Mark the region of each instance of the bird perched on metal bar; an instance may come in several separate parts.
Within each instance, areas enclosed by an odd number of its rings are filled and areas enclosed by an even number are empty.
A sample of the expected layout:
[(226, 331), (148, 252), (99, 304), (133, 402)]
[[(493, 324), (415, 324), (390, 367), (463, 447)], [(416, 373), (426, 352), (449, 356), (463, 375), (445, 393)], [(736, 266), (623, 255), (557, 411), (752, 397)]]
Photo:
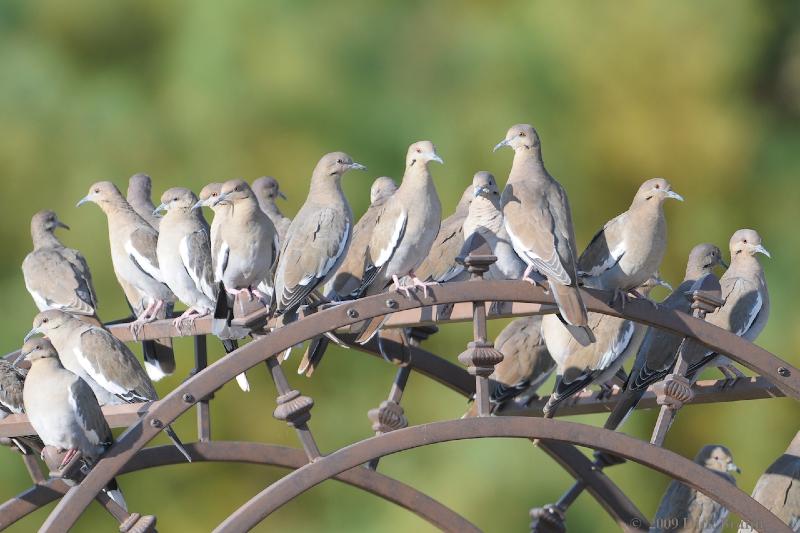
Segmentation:
[(276, 229), (279, 239), (279, 244), (282, 244), (291, 221), (291, 219), (283, 215), (276, 202), (277, 198), (286, 200), (286, 196), (280, 189), (278, 180), (273, 177), (265, 177), (257, 178), (253, 183), (251, 187), (263, 212), (270, 218)]

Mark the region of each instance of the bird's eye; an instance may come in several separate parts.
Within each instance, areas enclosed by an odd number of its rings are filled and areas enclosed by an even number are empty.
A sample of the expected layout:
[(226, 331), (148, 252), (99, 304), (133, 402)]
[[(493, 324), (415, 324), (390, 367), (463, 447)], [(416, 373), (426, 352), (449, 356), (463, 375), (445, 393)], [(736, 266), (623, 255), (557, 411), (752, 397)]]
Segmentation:
[(46, 318), (42, 320), (42, 323), (48, 323), (49, 319)]
[(178, 201), (178, 197), (175, 197), (171, 200), (174, 201)]
[(235, 191), (241, 191), (241, 187), (240, 186), (236, 186), (235, 189)]
[(523, 132), (520, 132), (519, 135), (520, 137), (524, 137), (527, 135)]
[(747, 243), (747, 239), (744, 239), (743, 242), (744, 243), (746, 244)]
[(100, 191), (100, 189), (99, 188), (95, 188), (93, 192), (95, 193), (99, 193)]
[(343, 164), (343, 160), (341, 159), (337, 159), (336, 163), (339, 164)]
[(655, 184), (655, 188), (658, 189), (660, 189), (660, 184)]

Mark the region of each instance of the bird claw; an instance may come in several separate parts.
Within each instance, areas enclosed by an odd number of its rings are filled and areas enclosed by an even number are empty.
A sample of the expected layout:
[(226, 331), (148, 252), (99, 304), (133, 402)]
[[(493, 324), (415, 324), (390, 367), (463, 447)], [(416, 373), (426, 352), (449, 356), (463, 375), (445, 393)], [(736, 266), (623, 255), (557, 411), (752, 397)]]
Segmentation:
[(394, 290), (405, 293), (406, 298), (410, 298), (411, 296), (410, 288), (407, 287), (402, 284), (396, 274), (392, 276), (394, 286)]
[(130, 323), (129, 328), (134, 340), (138, 340), (139, 335), (141, 332), (143, 326), (143, 322), (139, 319), (138, 319)]
[(78, 455), (79, 451), (78, 449), (69, 449), (64, 456), (59, 466), (59, 469), (63, 469)]

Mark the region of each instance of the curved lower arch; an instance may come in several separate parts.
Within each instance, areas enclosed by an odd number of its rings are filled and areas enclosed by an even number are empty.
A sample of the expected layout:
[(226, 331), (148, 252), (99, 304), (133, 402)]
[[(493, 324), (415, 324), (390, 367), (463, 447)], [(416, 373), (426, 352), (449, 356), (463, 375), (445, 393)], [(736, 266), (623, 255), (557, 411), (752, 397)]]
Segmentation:
[(303, 467), (272, 484), (241, 507), (216, 528), (215, 532), (237, 532), (248, 531), (285, 503), (328, 478), (372, 459), (423, 446), (456, 440), (491, 437), (538, 438), (578, 444), (618, 455), (670, 476), (702, 492), (741, 516), (748, 523), (757, 524), (760, 530), (789, 533), (790, 529), (768, 510), (734, 485), (707, 469), (675, 453), (616, 432), (586, 425), (550, 419), (533, 419), (517, 417), (485, 417), (432, 423), (398, 430), (389, 434), (373, 437), (348, 446)]
[[(502, 301), (553, 304), (553, 299), (540, 288), (523, 281), (468, 281), (441, 285), (430, 289), (428, 298), (415, 293), (406, 298), (402, 293), (380, 294), (326, 309), (308, 317), (283, 326), (229, 354), (186, 381), (160, 401), (153, 404), (148, 412), (125, 432), (80, 484), (68, 492), (48, 517), (42, 527), (45, 532), (66, 531), (71, 527), (100, 490), (114, 475), (128, 461), (167, 424), (173, 421), (193, 405), (182, 400), (183, 395), (188, 394), (195, 398), (204, 398), (243, 372), (291, 346), (327, 332), (375, 317), (426, 306), (474, 301)], [(655, 307), (649, 302), (635, 300), (626, 304), (624, 312), (608, 306), (609, 292), (581, 289), (587, 310), (633, 320), (697, 339), (713, 350), (727, 354), (734, 360), (771, 380), (789, 396), (800, 399), (800, 371), (761, 348), (727, 331), (683, 313)]]
[[(480, 532), (478, 528), (461, 516), (434, 499), (399, 481), (368, 469), (358, 467), (334, 476), (337, 480), (368, 492), (406, 509), (440, 529), (447, 531), (461, 531)], [(307, 457), (301, 450), (287, 447), (251, 442), (213, 441), (185, 444), (194, 460), (200, 462), (227, 462), (246, 463), (286, 468), (295, 470), (307, 464)], [(70, 489), (61, 479), (50, 479), (46, 483), (35, 486), (0, 506), (0, 529), (3, 529), (62, 496)], [(163, 466), (185, 464), (185, 459), (173, 445), (165, 445), (142, 450), (119, 473), (123, 474)]]

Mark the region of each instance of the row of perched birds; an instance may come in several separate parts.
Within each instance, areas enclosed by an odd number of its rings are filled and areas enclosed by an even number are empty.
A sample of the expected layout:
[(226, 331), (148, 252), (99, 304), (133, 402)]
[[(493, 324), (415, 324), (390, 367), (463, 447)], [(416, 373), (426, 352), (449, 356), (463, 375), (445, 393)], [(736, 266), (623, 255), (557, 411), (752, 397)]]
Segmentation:
[[(510, 147), (515, 153), (508, 181), (501, 191), (490, 172), (478, 172), (464, 192), (454, 214), (442, 221), (440, 201), (428, 166), (432, 162), (443, 163), (431, 141), (416, 142), (409, 147), (401, 184), (383, 176), (372, 183), (370, 208), (356, 224), (340, 183), (348, 170), (366, 170), (345, 153), (335, 152), (322, 157), (313, 171), (307, 199), (292, 221), (283, 215), (275, 202), (282, 194), (274, 178), (260, 178), (251, 185), (240, 179), (206, 185), (197, 196), (187, 188), (168, 188), (157, 207), (152, 202), (149, 176), (132, 176), (126, 197), (110, 182), (95, 183), (79, 204), (95, 202), (107, 216), (112, 261), (116, 276), (136, 318), (130, 325), (135, 336), (144, 323), (170, 316), (178, 300), (188, 309), (173, 322), (179, 327), (213, 311), (218, 298), (238, 296), (261, 301), (273, 315), (292, 320), (302, 306), (342, 302), (394, 288), (405, 293), (469, 277), (457, 258), (465, 252), (467, 239), (477, 233), (488, 243), (497, 259), (485, 277), (492, 279), (521, 279), (543, 286), (554, 298), (559, 313), (515, 320), (500, 334), (495, 345), (506, 357), (493, 374), (492, 401), (496, 409), (507, 403), (527, 404), (554, 369), (557, 381), (544, 413), (552, 417), (561, 402), (594, 383), (606, 391), (621, 383), (625, 393), (605, 426), (616, 429), (649, 386), (667, 375), (673, 367), (681, 337), (610, 316), (586, 312), (579, 286), (613, 291), (616, 301), (648, 297), (651, 288), (664, 283), (657, 274), (666, 249), (665, 199), (683, 200), (662, 177), (642, 183), (628, 210), (606, 223), (579, 256), (566, 192), (544, 167), (539, 136), (531, 125), (515, 125), (494, 148)], [(153, 382), (176, 369), (170, 338), (143, 342), (144, 370), (128, 347), (105, 329), (97, 315), (97, 298), (87, 263), (78, 251), (65, 247), (53, 233), (64, 225), (51, 210), (35, 214), (31, 227), (34, 249), (23, 262), (24, 281), (40, 311), (21, 353), (30, 360), (36, 385), (24, 388), (31, 402), (1, 404), (13, 413), (25, 410), (43, 442), (64, 450), (79, 450), (85, 459), (92, 462), (110, 442), (98, 405), (155, 400)], [(730, 241), (731, 264), (720, 280), (725, 304), (705, 319), (752, 341), (763, 328), (769, 313), (769, 300), (763, 270), (754, 255), (767, 252), (754, 229), (735, 231)], [(685, 279), (661, 305), (688, 313), (690, 304), (685, 294), (694, 282), (724, 263), (718, 247), (701, 243), (690, 252)], [(692, 379), (707, 365), (718, 365), (730, 376), (739, 374), (731, 362), (695, 343), (685, 354)], [(319, 364), (332, 333), (311, 342), (298, 371), (310, 374)], [(382, 328), (383, 317), (357, 325), (358, 342), (366, 342)], [(87, 386), (72, 385), (56, 403), (46, 380), (58, 376), (66, 383), (86, 382)], [(637, 355), (629, 376), (621, 369), (626, 360)], [(206, 222), (201, 207), (213, 210), (212, 224)], [(14, 372), (4, 372), (0, 395)], [(236, 341), (225, 341), (226, 352), (236, 349)], [(246, 375), (236, 379), (247, 391)], [(52, 417), (53, 404), (58, 403), (59, 416)]]

